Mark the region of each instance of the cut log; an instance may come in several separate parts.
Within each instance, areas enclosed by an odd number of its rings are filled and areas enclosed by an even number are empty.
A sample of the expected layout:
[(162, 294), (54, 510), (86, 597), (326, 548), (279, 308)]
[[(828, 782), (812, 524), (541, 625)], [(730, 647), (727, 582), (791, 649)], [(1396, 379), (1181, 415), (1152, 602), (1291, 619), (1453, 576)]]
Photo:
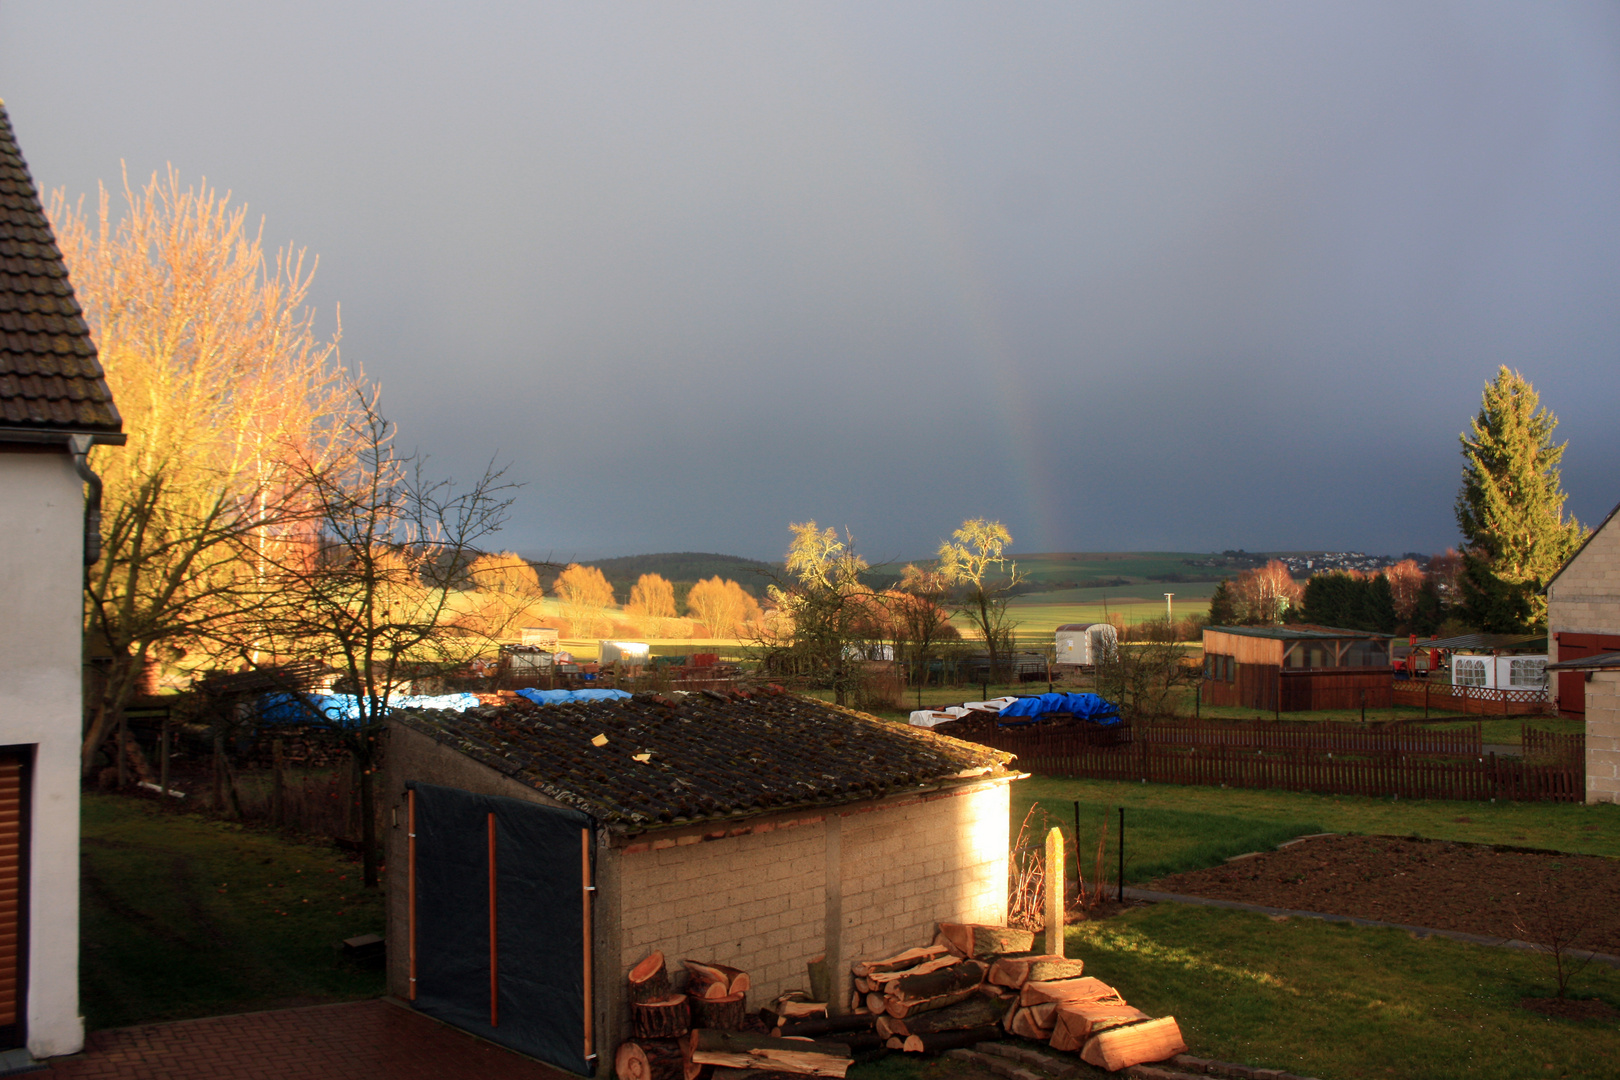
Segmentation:
[(945, 968), (922, 974), (903, 976), (886, 985), (885, 994), (891, 1001), (909, 1001), (930, 999), (964, 989), (970, 990), (982, 984), (988, 969), (984, 963), (974, 960), (963, 960)]
[(882, 994), (874, 991), (866, 994), (864, 998), (864, 1003), (869, 1012), (876, 1015), (883, 1015), (887, 1010), (888, 999)]
[(1029, 981), (1020, 989), (1019, 1004), (1024, 1006), (1056, 1001), (1094, 1001), (1120, 997), (1119, 993), (1112, 987), (1098, 979), (1090, 977), (1057, 981)]
[(851, 972), (858, 977), (864, 977), (873, 974), (904, 970), (938, 957), (947, 951), (944, 945), (936, 945), (911, 949), (884, 959), (852, 963)]
[(904, 1042), (903, 1037), (897, 1035), (888, 1037), (884, 1043), (887, 1049), (899, 1051), (903, 1046)]
[(750, 981), (747, 973), (739, 969), (723, 965), (702, 963), (688, 959), (681, 961), (688, 972), (688, 994), (693, 997), (718, 998), (746, 992), (750, 987)]
[(781, 1000), (774, 1004), (770, 1010), (777, 1016), (777, 1026), (780, 1027), (796, 1020), (803, 1020), (828, 1017), (828, 1008), (825, 1002)]
[(850, 1011), (853, 1013), (860, 1013), (869, 1012), (863, 993), (856, 991), (852, 993), (850, 1003)]
[(633, 1032), (638, 1039), (674, 1039), (686, 1034), (691, 1029), (691, 1017), (687, 995), (676, 994), (657, 1001), (632, 1002), (631, 1007)]
[(901, 1018), (946, 1008), (956, 1004), (976, 994), (976, 987), (969, 987), (960, 990), (930, 998), (914, 1000), (889, 997), (885, 999), (885, 1010), (889, 1015)]
[(773, 1035), (764, 1035), (742, 1032), (705, 1030), (694, 1030), (691, 1037), (695, 1052), (726, 1052), (739, 1053), (759, 1049), (778, 1049), (787, 1048), (804, 1053), (818, 1053), (847, 1058), (851, 1056), (845, 1045), (831, 1041), (794, 1038), (789, 1039)]
[(807, 962), (807, 972), (810, 998), (815, 1001), (828, 1002), (832, 1000), (832, 973), (825, 956), (820, 955)]
[(628, 976), (630, 1002), (635, 1003), (668, 999), (673, 992), (666, 967), (664, 954), (660, 951), (654, 951), (632, 968)]
[(1048, 955), (1037, 955), (1026, 957), (1004, 957), (996, 961), (991, 967), (988, 978), (991, 983), (1017, 989), (1030, 981), (1055, 981), (1081, 977), (1083, 970), (1083, 961)]
[(937, 928), (952, 951), (964, 956), (986, 958), (1033, 951), (1034, 932), (1010, 927), (981, 924), (964, 924), (940, 923)]
[(903, 1018), (891, 1017), (881, 1018), (880, 1025), (886, 1021), (892, 1034), (909, 1035), (922, 1035), (939, 1032), (993, 1026), (999, 1023), (1005, 1011), (1004, 1003), (985, 995), (975, 993), (960, 1002), (940, 1009), (913, 1014)]
[(814, 1037), (831, 1033), (867, 1030), (873, 1029), (875, 1020), (882, 1018), (866, 1013), (841, 1016), (828, 1016), (789, 1021), (778, 1026), (776, 1034), (784, 1036), (805, 1036)]
[(696, 1064), (735, 1068), (765, 1069), (804, 1075), (843, 1077), (852, 1063), (852, 1053), (847, 1045), (832, 1042), (790, 1039), (733, 1032), (699, 1030), (692, 1058)]
[(615, 1056), (615, 1071), (620, 1080), (691, 1080), (688, 1074), (688, 1057), (680, 1040), (654, 1040), (627, 1041), (621, 1044)]
[(909, 977), (928, 974), (951, 967), (961, 962), (961, 958), (949, 953), (923, 962), (911, 968), (884, 972), (876, 972), (855, 981), (858, 987), (862, 981), (868, 984), (868, 989), (882, 989), (889, 984)]
[(1129, 1005), (1094, 1001), (1090, 1002), (1064, 1002), (1058, 1004), (1049, 1042), (1054, 1049), (1073, 1052), (1079, 1050), (1088, 1038), (1106, 1028), (1148, 1019), (1148, 1014)]
[(1081, 1052), (1082, 1059), (1091, 1064), (1114, 1072), (1134, 1065), (1161, 1061), (1188, 1050), (1173, 1016), (1139, 1023), (1109, 1028), (1091, 1037), (1085, 1044)]
[(691, 999), (692, 1025), (697, 1028), (721, 1031), (737, 1031), (742, 1027), (746, 1012), (746, 993), (736, 993), (722, 997), (715, 998), (705, 997)]
[(913, 1035), (905, 1037), (900, 1048), (903, 1052), (914, 1053), (921, 1053), (924, 1048), (923, 1040), (918, 1036)]
[(907, 1033), (903, 1021), (884, 1015), (876, 1018), (874, 1028), (878, 1034), (886, 1039), (895, 1035), (903, 1036)]
[(1050, 1038), (1051, 1027), (1043, 1028), (1038, 1024), (1033, 1009), (1025, 1007), (1019, 1007), (1013, 1014), (1011, 1022), (1008, 1026), (1008, 1030), (1015, 1035), (1037, 1041), (1046, 1041)]
[(875, 988), (868, 978), (863, 976), (858, 976), (853, 978), (853, 985), (855, 990), (864, 994), (872, 991)]
[(854, 1030), (826, 1034), (818, 1041), (830, 1043), (838, 1043), (848, 1048), (852, 1056), (858, 1058), (864, 1054), (882, 1049), (885, 1039), (874, 1030), (869, 1028), (862, 1030)]
[(961, 1047), (971, 1047), (981, 1042), (996, 1041), (1002, 1037), (1002, 1029), (997, 1025), (983, 1027), (936, 1032), (910, 1036), (920, 1042), (921, 1052), (931, 1054)]

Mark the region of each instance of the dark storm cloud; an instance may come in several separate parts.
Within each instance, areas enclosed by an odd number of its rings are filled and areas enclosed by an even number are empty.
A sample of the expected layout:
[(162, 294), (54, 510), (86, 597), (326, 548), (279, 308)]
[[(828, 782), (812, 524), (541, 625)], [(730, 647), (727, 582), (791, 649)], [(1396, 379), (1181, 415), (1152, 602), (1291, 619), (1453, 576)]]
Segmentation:
[(171, 163), (232, 190), (268, 219), (267, 234), (319, 252), (318, 304), (342, 302), (346, 359), (380, 380), (405, 437), (463, 475), (498, 454), (527, 482), (506, 541), (527, 551), (610, 553), (689, 548), (775, 555), (791, 519), (849, 525), (874, 556), (920, 555), (966, 515), (1004, 517), (1023, 548), (1438, 547), (1452, 541), (1457, 438), (1498, 362), (1522, 368), (1562, 418), (1573, 510), (1592, 520), (1620, 498), (1620, 318), (1620, 19), (1611, 5), (681, 5), (132, 5), (120, 8), (11, 3), (0, 9), (0, 88), (39, 182), (76, 192)]

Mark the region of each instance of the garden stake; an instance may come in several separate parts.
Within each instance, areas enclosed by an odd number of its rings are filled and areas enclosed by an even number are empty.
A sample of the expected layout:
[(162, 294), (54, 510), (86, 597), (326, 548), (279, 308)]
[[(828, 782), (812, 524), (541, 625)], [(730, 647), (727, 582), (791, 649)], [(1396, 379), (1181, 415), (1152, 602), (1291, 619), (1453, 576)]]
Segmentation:
[(1080, 807), (1079, 800), (1073, 802), (1075, 826), (1075, 838), (1077, 894), (1079, 902), (1084, 909), (1083, 880), (1082, 878), (1079, 843), (1080, 827)]
[(1119, 902), (1123, 901), (1125, 854), (1125, 829), (1124, 824), (1125, 818), (1123, 805), (1118, 808), (1119, 818), (1118, 867), (1118, 887), (1117, 898)]

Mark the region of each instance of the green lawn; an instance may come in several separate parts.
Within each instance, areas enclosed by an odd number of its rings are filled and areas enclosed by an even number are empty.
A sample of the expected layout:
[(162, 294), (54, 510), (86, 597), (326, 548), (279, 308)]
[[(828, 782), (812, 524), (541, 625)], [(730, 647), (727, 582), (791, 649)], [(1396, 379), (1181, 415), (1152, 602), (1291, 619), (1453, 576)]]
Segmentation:
[(1034, 776), (1012, 785), (1012, 827), (1015, 832), (1032, 802), (1068, 835), (1073, 832), (1074, 802), (1080, 802), (1080, 848), (1088, 854), (1082, 866), (1089, 878), (1099, 830), (1105, 821), (1108, 827), (1108, 876), (1114, 878), (1119, 806), (1126, 807), (1126, 883), (1140, 883), (1162, 875), (1215, 865), (1230, 856), (1270, 848), (1293, 836), (1324, 832), (1411, 836), (1479, 843), (1496, 843), (1620, 858), (1620, 806), (1515, 802), (1454, 802), (1397, 800), (1204, 787), (1124, 783)]
[[(1387, 1077), (1393, 1080), (1462, 1077), (1509, 1080), (1532, 1076), (1611, 1078), (1620, 1055), (1620, 1032), (1611, 1024), (1548, 1019), (1519, 1007), (1520, 998), (1552, 996), (1547, 958), (1439, 939), (1419, 940), (1398, 932), (1163, 903), (1130, 911), (1114, 919), (1069, 928), (1065, 951), (1086, 961), (1086, 972), (1114, 985), (1132, 1003), (1155, 1015), (1175, 1015), (1193, 1054), (1324, 1078)], [(1592, 964), (1571, 985), (1572, 997), (1598, 997), (1620, 1007), (1620, 971)]]
[(87, 793), (83, 799), (81, 996), (90, 1029), (377, 996), (383, 992), (382, 970), (345, 960), (335, 947), (344, 938), (384, 930), (382, 890), (365, 893), (359, 885), (359, 865), (329, 846), (298, 843), (264, 831), (162, 809), (146, 800)]

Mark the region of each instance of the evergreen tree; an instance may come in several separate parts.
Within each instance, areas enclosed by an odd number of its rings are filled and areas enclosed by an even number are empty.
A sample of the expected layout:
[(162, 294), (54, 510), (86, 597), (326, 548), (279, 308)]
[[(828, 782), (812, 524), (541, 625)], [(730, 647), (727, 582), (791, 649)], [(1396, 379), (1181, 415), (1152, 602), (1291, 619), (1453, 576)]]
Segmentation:
[(1503, 366), (1484, 390), (1481, 411), (1460, 438), (1465, 465), (1455, 513), (1466, 546), (1460, 585), (1462, 614), (1468, 622), (1487, 632), (1510, 633), (1546, 627), (1545, 585), (1585, 538), (1585, 530), (1573, 517), (1565, 518), (1559, 463), (1567, 444), (1552, 443), (1557, 417), (1541, 407), (1535, 389), (1518, 373)]
[(1238, 624), (1239, 616), (1235, 598), (1232, 593), (1228, 579), (1223, 578), (1211, 596), (1209, 614), (1209, 626), (1231, 626)]

